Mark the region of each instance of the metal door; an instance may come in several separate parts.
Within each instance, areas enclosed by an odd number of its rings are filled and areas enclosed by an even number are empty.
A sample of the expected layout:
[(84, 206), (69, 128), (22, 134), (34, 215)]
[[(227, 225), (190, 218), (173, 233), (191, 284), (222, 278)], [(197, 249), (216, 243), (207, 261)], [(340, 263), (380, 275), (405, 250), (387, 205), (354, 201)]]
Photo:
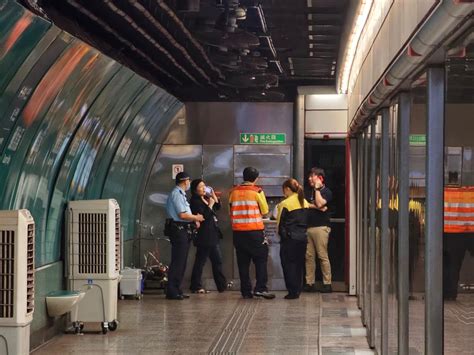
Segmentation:
[[(342, 291), (347, 291), (346, 268), (347, 270), (346, 257), (346, 218), (345, 214), (346, 192), (345, 180), (346, 170), (345, 141), (342, 139), (326, 140), (322, 139), (305, 139), (305, 171), (309, 171), (313, 167), (324, 168), (326, 176), (326, 184), (331, 190), (333, 194), (333, 200), (330, 204), (331, 222), (331, 230), (328, 248), (329, 257), (331, 265), (333, 290)], [(306, 195), (311, 195), (311, 190), (306, 175), (304, 184)], [(322, 277), (318, 262), (316, 276), (316, 282), (321, 281)]]

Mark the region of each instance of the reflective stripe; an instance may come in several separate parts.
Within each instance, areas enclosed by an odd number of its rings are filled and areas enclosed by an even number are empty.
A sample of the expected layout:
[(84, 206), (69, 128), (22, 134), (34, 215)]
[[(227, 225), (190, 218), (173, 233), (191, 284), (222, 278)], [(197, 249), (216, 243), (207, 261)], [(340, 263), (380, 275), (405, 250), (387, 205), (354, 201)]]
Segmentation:
[(454, 207), (445, 207), (444, 210), (445, 213), (449, 212), (462, 213), (469, 213), (473, 212), (474, 214), (474, 208), (470, 208)]
[(470, 208), (474, 208), (474, 204), (472, 203), (462, 203), (454, 202), (450, 203), (446, 202), (444, 203), (444, 207), (453, 207)]
[(246, 201), (237, 201), (231, 202), (232, 206), (257, 206), (258, 208), (258, 204), (257, 201), (250, 201), (244, 200)]
[(474, 221), (474, 217), (452, 216), (445, 216), (444, 219), (447, 220), (458, 220), (463, 221), (461, 220), (470, 221)]
[(253, 210), (238, 210), (232, 211), (232, 215), (236, 216), (239, 215), (254, 215), (259, 213), (259, 210), (257, 209)]
[(450, 225), (467, 226), (474, 226), (474, 221), (463, 221), (447, 220), (449, 221), (445, 221), (445, 225)]
[(236, 224), (240, 224), (239, 223), (243, 224), (254, 223), (258, 223), (263, 222), (262, 218), (242, 218), (240, 219), (233, 219), (232, 222)]

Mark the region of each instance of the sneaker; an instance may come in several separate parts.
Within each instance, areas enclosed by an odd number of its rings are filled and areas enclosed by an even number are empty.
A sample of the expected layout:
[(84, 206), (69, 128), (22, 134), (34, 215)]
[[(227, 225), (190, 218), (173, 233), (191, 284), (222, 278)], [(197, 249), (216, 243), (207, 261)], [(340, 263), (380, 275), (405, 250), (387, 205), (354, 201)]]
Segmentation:
[(324, 284), (320, 290), (321, 293), (332, 293), (332, 289), (331, 284)]
[(267, 299), (273, 299), (275, 298), (275, 294), (270, 293), (266, 291), (261, 291), (259, 292), (254, 292), (254, 296), (259, 297), (261, 297)]
[(287, 294), (288, 295), (284, 296), (284, 299), (290, 300), (293, 299), (298, 299), (299, 297), (299, 295)]
[(314, 284), (311, 285), (305, 284), (303, 288), (303, 291), (306, 292), (316, 292), (316, 289)]

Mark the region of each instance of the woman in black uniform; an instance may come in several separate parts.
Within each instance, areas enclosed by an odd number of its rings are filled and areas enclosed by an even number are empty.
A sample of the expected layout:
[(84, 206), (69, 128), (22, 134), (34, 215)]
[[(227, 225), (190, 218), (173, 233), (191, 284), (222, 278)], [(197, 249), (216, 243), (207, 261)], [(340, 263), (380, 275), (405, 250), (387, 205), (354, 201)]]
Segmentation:
[(301, 291), (303, 280), (307, 239), (306, 233), (307, 225), (307, 209), (309, 205), (304, 198), (303, 190), (300, 184), (294, 179), (288, 179), (282, 184), (283, 193), (286, 198), (282, 202), (278, 204), (278, 232), (281, 238), (280, 251), (280, 255), (286, 287), (289, 293), (283, 298), (288, 299), (298, 299)]
[(191, 188), (192, 196), (190, 202), (190, 206), (193, 213), (199, 213), (203, 215), (204, 221), (200, 223), (194, 243), (197, 249), (192, 273), (190, 290), (194, 293), (209, 293), (202, 286), (202, 274), (207, 258), (211, 259), (213, 275), (218, 292), (224, 292), (227, 286), (227, 282), (222, 270), (222, 258), (219, 244), (219, 240), (222, 235), (218, 227), (215, 211), (221, 208), (219, 200), (213, 190), (209, 188), (206, 189), (206, 185), (202, 179), (194, 179), (191, 184)]

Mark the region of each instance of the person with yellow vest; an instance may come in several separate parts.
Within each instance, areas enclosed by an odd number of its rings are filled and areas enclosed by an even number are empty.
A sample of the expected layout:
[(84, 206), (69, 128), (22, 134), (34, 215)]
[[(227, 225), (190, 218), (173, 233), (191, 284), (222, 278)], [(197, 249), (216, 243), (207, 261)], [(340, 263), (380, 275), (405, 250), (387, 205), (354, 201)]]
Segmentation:
[(278, 210), (277, 218), (278, 226), (278, 232), (281, 238), (280, 245), (280, 256), (286, 287), (289, 293), (283, 298), (288, 299), (295, 299), (299, 298), (302, 288), (305, 263), (305, 258), (307, 243), (307, 210), (310, 204), (305, 200), (303, 189), (296, 179), (288, 179), (282, 184), (283, 193), (286, 198), (277, 206)]
[[(241, 294), (244, 299), (250, 299), (254, 296), (269, 299), (275, 298), (275, 295), (268, 292), (266, 284), (268, 279), (267, 272), (268, 246), (264, 233), (263, 215), (268, 213), (268, 205), (263, 190), (256, 185), (259, 174), (258, 170), (252, 167), (246, 167), (243, 172), (243, 176), (244, 182), (231, 190), (229, 198), (230, 212), (233, 235), (233, 241), (236, 252), (238, 266), (241, 285)], [(254, 263), (256, 272), (256, 284), (252, 295), (252, 289), (249, 270), (251, 260)]]

